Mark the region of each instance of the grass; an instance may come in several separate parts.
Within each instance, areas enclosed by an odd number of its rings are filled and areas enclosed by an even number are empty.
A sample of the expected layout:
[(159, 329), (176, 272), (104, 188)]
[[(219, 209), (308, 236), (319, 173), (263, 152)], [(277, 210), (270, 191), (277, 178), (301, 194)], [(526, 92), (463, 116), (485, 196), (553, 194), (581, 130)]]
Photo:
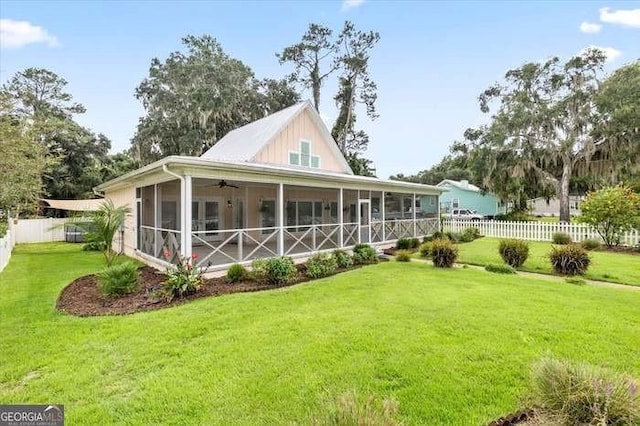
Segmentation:
[[(588, 279), (640, 286), (640, 256), (629, 254), (598, 251), (589, 252), (592, 262), (584, 278)], [(458, 262), (484, 266), (491, 263), (502, 263), (498, 250), (499, 239), (491, 238), (481, 238), (469, 243), (459, 244), (459, 255)], [(553, 246), (548, 242), (534, 242), (529, 242), (530, 251), (528, 259), (519, 269), (525, 271), (548, 274), (554, 274), (547, 256)]]
[(323, 412), (322, 401), (351, 391), (399, 401), (399, 418), (407, 424), (482, 424), (521, 407), (519, 397), (528, 387), (532, 363), (546, 356), (599, 365), (640, 376), (640, 359), (636, 352), (640, 341), (640, 292), (589, 286), (577, 286), (529, 277), (499, 275), (473, 269), (437, 269), (424, 262), (385, 262), (283, 290), (202, 299), (170, 309), (118, 317), (78, 318), (58, 313), (54, 307), (57, 294), (75, 277), (102, 269), (102, 256), (98, 253), (83, 253), (78, 245), (56, 244), (18, 245), (9, 265), (0, 275), (0, 400), (4, 403), (64, 403), (68, 424), (277, 424), (304, 423)]

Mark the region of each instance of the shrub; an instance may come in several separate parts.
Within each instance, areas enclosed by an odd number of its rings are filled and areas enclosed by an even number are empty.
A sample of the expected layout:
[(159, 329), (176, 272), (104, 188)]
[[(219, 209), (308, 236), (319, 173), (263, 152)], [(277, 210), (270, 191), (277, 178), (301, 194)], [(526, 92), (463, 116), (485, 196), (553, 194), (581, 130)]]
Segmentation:
[(4, 237), (8, 230), (8, 223), (5, 222), (5, 218), (0, 217), (0, 238)]
[(445, 233), (446, 238), (448, 238), (451, 242), (456, 243), (460, 242), (461, 238), (461, 233), (449, 231)]
[(163, 287), (166, 298), (170, 301), (177, 297), (183, 297), (187, 295), (195, 293), (201, 287), (203, 282), (202, 271), (195, 266), (196, 255), (189, 257), (180, 257), (177, 264), (173, 267), (169, 268), (166, 273), (167, 277)]
[(540, 413), (544, 420), (542, 424), (593, 425), (631, 425), (640, 423), (640, 395), (638, 382), (628, 376), (615, 373), (585, 364), (572, 364), (565, 361), (545, 359), (535, 365), (533, 371), (533, 403), (540, 407)]
[(499, 242), (499, 253), (504, 262), (513, 268), (517, 268), (523, 265), (528, 257), (529, 253), (529, 246), (526, 241), (515, 239), (506, 239)]
[(410, 249), (414, 249), (418, 248), (420, 244), (420, 240), (417, 238), (411, 238), (410, 241)]
[(316, 254), (308, 259), (306, 263), (306, 275), (312, 278), (319, 278), (327, 276), (335, 272), (338, 266), (336, 259), (334, 256), (327, 254)]
[(445, 238), (445, 236), (444, 232), (440, 231), (435, 231), (432, 235), (423, 237), (423, 241), (424, 243), (433, 241), (433, 240)]
[(624, 233), (636, 227), (640, 227), (640, 195), (633, 192), (631, 187), (620, 186), (605, 188), (589, 194), (586, 200), (581, 203), (581, 214), (578, 218), (579, 221), (588, 224), (598, 232), (607, 246), (618, 245)]
[(266, 280), (271, 284), (276, 285), (285, 284), (292, 281), (297, 276), (297, 270), (294, 265), (293, 260), (289, 257), (284, 256), (280, 257), (275, 257), (267, 259), (264, 267)]
[(591, 261), (587, 251), (580, 245), (575, 244), (571, 244), (565, 246), (553, 247), (549, 255), (552, 267), (557, 273), (565, 275), (581, 275), (585, 273)]
[(246, 268), (239, 264), (233, 264), (227, 271), (226, 278), (229, 283), (233, 283), (242, 281), (247, 278), (249, 274)]
[(386, 399), (379, 401), (375, 396), (369, 396), (364, 399), (360, 398), (355, 391), (344, 394), (335, 401), (330, 400), (324, 403), (324, 411), (320, 416), (316, 416), (312, 418), (309, 424), (317, 426), (347, 426), (362, 425), (393, 426), (403, 424), (396, 419), (398, 411), (398, 402), (392, 399)]
[(101, 272), (97, 274), (100, 291), (104, 294), (110, 296), (119, 296), (134, 292), (139, 288), (139, 281), (138, 266), (133, 262), (123, 262), (123, 263), (111, 266), (106, 268)]
[[(105, 247), (106, 243), (102, 241), (89, 241), (84, 244), (83, 243), (82, 250), (85, 251), (101, 251), (105, 250)], [(88, 235), (90, 234), (85, 234)]]
[(266, 259), (255, 259), (251, 264), (251, 270), (249, 274), (252, 279), (259, 282), (263, 282), (266, 281)]
[(598, 240), (594, 239), (585, 239), (580, 243), (585, 250), (590, 251), (598, 250), (601, 246), (601, 244)]
[(396, 249), (401, 250), (406, 250), (411, 248), (412, 243), (410, 238), (401, 238), (397, 241), (396, 245)]
[(552, 241), (554, 244), (563, 245), (571, 244), (572, 243), (572, 239), (570, 235), (565, 233), (559, 232), (557, 232), (552, 235)]
[(353, 259), (346, 251), (338, 249), (334, 250), (333, 254), (332, 254), (336, 261), (338, 268), (348, 268), (352, 266), (353, 264)]
[(504, 264), (488, 264), (485, 266), (485, 270), (489, 272), (504, 274), (515, 274), (516, 270), (512, 267), (508, 265)]
[(353, 252), (353, 262), (356, 264), (366, 264), (377, 263), (378, 261), (377, 251), (374, 248), (367, 244), (359, 244), (354, 247)]
[(397, 261), (404, 262), (410, 262), (411, 260), (411, 252), (408, 250), (400, 250), (396, 252), (395, 258)]
[(419, 255), (422, 257), (426, 257), (430, 256), (432, 249), (432, 242), (425, 242), (420, 246), (419, 251)]
[(477, 227), (470, 227), (465, 229), (464, 229), (460, 236), (460, 241), (463, 242), (471, 242), (480, 237), (480, 233)]
[(434, 266), (439, 267), (445, 268), (449, 268), (453, 266), (457, 258), (458, 254), (458, 250), (452, 242), (446, 239), (440, 239), (432, 241), (432, 246), (431, 253)]

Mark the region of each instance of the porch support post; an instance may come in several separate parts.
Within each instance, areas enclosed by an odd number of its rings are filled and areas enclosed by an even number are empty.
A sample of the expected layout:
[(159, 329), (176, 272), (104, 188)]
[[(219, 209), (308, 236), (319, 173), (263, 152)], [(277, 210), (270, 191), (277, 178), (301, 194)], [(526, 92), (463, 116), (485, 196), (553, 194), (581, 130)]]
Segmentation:
[(277, 202), (277, 212), (278, 234), (278, 252), (279, 256), (284, 256), (284, 207), (283, 209), (284, 201), (284, 186), (281, 182), (278, 187)]
[(412, 209), (413, 229), (413, 236), (414, 238), (417, 237), (416, 231), (417, 233), (416, 220), (416, 194), (414, 193), (411, 195), (413, 196), (412, 201)]
[(442, 231), (441, 226), (442, 223), (441, 218), (441, 207), (440, 202), (441, 204), (440, 195), (442, 194), (437, 194), (436, 196), (435, 194), (437, 206), (437, 215), (436, 217), (437, 221), (436, 230), (438, 231)]
[(386, 233), (385, 214), (386, 216), (385, 207), (385, 190), (381, 191), (381, 196), (380, 207), (382, 226), (382, 242), (386, 241)]
[(188, 175), (184, 177), (183, 183), (184, 187), (182, 206), (183, 216), (182, 227), (182, 252), (185, 257), (192, 257), (192, 188), (192, 177)]
[(160, 241), (158, 241), (158, 237), (161, 233), (158, 231), (158, 227), (160, 212), (160, 205), (158, 197), (158, 185), (154, 184), (154, 219), (153, 242), (153, 247), (154, 251), (153, 253), (153, 257), (157, 257), (159, 253), (159, 245)]
[(338, 215), (339, 230), (338, 243), (341, 249), (344, 245), (344, 236), (343, 203), (343, 189), (342, 186), (339, 190), (337, 211)]

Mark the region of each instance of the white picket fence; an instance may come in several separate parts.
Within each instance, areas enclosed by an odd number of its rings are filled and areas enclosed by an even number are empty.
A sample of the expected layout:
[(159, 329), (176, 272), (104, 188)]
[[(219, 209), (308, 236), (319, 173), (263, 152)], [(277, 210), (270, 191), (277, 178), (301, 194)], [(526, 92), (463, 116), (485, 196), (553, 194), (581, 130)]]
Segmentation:
[(12, 253), (13, 248), (15, 245), (15, 235), (10, 228), (6, 233), (0, 240), (0, 272), (5, 268), (9, 261)]
[[(574, 224), (542, 222), (533, 221), (525, 222), (495, 221), (476, 221), (448, 219), (443, 221), (443, 231), (461, 232), (465, 229), (472, 226), (479, 228), (480, 234), (488, 237), (507, 238), (513, 238), (536, 241), (552, 241), (552, 237), (554, 233), (561, 232), (570, 235), (573, 241), (582, 241), (586, 239), (594, 239), (602, 241), (598, 233), (586, 224), (578, 223)], [(634, 246), (640, 244), (640, 231), (636, 230), (632, 230), (624, 235), (621, 242), (623, 245)]]

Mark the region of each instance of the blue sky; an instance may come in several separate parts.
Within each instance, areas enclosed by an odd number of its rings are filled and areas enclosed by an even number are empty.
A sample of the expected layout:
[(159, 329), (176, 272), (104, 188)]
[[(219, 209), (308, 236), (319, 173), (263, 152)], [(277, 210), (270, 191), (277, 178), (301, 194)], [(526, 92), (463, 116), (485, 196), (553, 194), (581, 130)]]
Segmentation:
[[(640, 2), (560, 1), (510, 2), (451, 1), (447, 2), (350, 0), (255, 2), (227, 1), (86, 1), (24, 1), (1, 0), (0, 81), (4, 82), (17, 72), (28, 67), (45, 67), (57, 73), (69, 82), (68, 90), (87, 107), (87, 113), (76, 119), (94, 131), (104, 133), (112, 140), (114, 152), (127, 148), (143, 109), (134, 96), (134, 89), (146, 75), (152, 58), (166, 58), (170, 52), (180, 49), (180, 38), (187, 34), (209, 34), (218, 39), (228, 53), (249, 65), (258, 77), (282, 77), (290, 70), (278, 64), (274, 54), (299, 39), (310, 22), (322, 23), (338, 31), (345, 20), (352, 20), (360, 29), (378, 31), (382, 38), (372, 55), (371, 73), (379, 88), (378, 110), (381, 117), (371, 123), (362, 113), (359, 122), (370, 135), (371, 143), (366, 156), (372, 159), (381, 178), (396, 173), (414, 173), (440, 161), (453, 141), (461, 139), (465, 129), (483, 123), (487, 119), (479, 111), (476, 100), (479, 93), (504, 75), (505, 71), (528, 61), (538, 61), (553, 56), (568, 57), (588, 46), (607, 47), (611, 57), (606, 69), (611, 70), (640, 57)], [(329, 84), (323, 89), (321, 111), (323, 117), (334, 118), (336, 113), (332, 97), (336, 86)]]

